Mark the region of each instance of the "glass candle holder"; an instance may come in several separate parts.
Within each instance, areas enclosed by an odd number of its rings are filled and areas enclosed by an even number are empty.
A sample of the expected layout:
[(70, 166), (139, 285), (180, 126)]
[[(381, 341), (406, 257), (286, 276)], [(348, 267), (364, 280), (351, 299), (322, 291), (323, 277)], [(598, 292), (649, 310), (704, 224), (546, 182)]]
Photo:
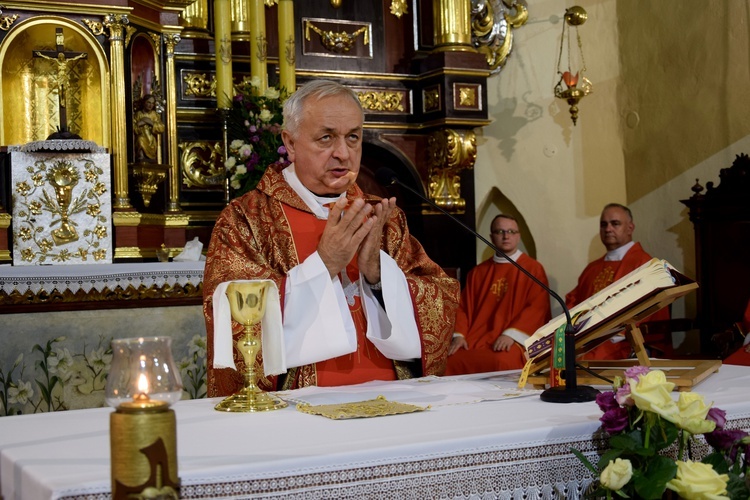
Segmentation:
[(112, 341), (113, 357), (106, 385), (106, 401), (110, 406), (117, 407), (124, 403), (147, 399), (165, 402), (170, 405), (181, 399), (183, 388), (182, 382), (171, 353), (171, 337), (141, 337), (137, 338), (116, 339)]

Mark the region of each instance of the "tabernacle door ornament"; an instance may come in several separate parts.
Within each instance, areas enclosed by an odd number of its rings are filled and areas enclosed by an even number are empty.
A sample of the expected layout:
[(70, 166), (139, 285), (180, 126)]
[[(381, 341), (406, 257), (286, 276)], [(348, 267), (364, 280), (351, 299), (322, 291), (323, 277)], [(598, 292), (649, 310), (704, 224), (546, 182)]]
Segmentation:
[(25, 152), (13, 147), (11, 154), (13, 249), (13, 265), (112, 263), (112, 257), (110, 156), (104, 153), (70, 152)]

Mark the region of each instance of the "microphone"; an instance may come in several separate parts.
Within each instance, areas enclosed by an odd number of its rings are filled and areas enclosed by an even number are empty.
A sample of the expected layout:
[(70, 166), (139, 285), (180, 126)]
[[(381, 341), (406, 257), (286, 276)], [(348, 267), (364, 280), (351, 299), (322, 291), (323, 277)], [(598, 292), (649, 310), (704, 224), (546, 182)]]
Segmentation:
[(575, 358), (575, 331), (569, 310), (561, 297), (522, 266), (510, 258), (502, 251), (481, 235), (431, 200), (398, 179), (398, 177), (394, 171), (386, 167), (382, 167), (375, 172), (375, 178), (378, 183), (384, 186), (390, 186), (395, 184), (407, 190), (445, 215), (492, 249), (499, 255), (503, 257), (534, 282), (541, 287), (561, 305), (566, 318), (565, 341), (565, 387), (552, 387), (544, 391), (540, 396), (543, 401), (558, 403), (586, 402), (595, 400), (599, 391), (589, 386), (578, 386)]

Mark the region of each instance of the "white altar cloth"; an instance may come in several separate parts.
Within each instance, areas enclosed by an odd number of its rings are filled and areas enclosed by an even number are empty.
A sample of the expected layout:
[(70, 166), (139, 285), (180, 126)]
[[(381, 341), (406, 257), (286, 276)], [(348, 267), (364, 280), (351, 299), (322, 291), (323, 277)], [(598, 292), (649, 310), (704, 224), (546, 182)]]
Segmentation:
[(56, 289), (60, 292), (68, 290), (74, 293), (82, 290), (87, 293), (93, 290), (101, 291), (107, 288), (111, 290), (118, 286), (124, 289), (131, 285), (137, 290), (141, 285), (149, 288), (154, 285), (160, 287), (166, 284), (172, 286), (176, 284), (184, 286), (188, 284), (197, 286), (202, 283), (205, 261), (191, 261), (189, 262), (170, 262), (99, 264), (55, 266), (0, 266), (0, 289), (9, 295), (15, 291), (23, 294), (29, 291), (37, 295), (41, 290), (50, 293)]
[[(595, 403), (562, 404), (544, 403), (535, 395), (477, 403), (436, 405), (427, 411), (368, 419), (332, 420), (299, 412), (292, 406), (279, 411), (245, 414), (220, 413), (212, 409), (218, 399), (182, 401), (174, 405), (178, 424), (178, 459), (182, 498), (245, 498), (268, 497), (345, 498), (482, 498), (577, 498), (591, 480), (590, 474), (570, 452), (572, 446), (593, 457), (597, 451), (591, 435), (598, 429), (601, 413)], [(34, 498), (109, 499), (110, 483), (109, 446), (109, 408), (0, 418), (0, 483), (4, 500)], [(728, 427), (750, 430), (749, 367), (724, 366), (693, 389), (727, 412)], [(385, 383), (381, 386), (386, 397), (419, 404), (427, 394), (411, 381)], [(337, 399), (344, 393), (357, 398), (357, 385), (338, 392)], [(449, 383), (483, 377), (471, 376), (448, 378)], [(361, 399), (368, 398), (373, 385), (369, 385)], [(325, 389), (313, 391), (320, 398)], [(300, 391), (299, 398), (312, 397)]]

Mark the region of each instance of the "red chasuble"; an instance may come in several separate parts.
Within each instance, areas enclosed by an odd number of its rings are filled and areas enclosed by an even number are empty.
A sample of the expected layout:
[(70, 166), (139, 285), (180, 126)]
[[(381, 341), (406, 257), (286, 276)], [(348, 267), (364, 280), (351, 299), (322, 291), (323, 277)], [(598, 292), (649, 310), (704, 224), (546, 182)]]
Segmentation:
[[(208, 250), (204, 275), (204, 313), (207, 329), (208, 397), (227, 396), (241, 388), (244, 362), (235, 348), (234, 357), (237, 370), (213, 368), (213, 292), (220, 283), (237, 279), (273, 279), (283, 295), (285, 275), (311, 251), (297, 248), (297, 244), (311, 244), (309, 238), (298, 237), (299, 225), (288, 218), (291, 209), (309, 214), (309, 209), (285, 181), (280, 171), (269, 167), (255, 190), (235, 199), (223, 210), (214, 227)], [(420, 243), (409, 233), (404, 212), (398, 208), (392, 212), (383, 230), (381, 249), (390, 255), (405, 274), (414, 306), (422, 348), (422, 360), (415, 373), (404, 363), (389, 360), (399, 379), (417, 375), (442, 375), (445, 370), (446, 359), (458, 303), (459, 285), (426, 255)], [(356, 358), (340, 372), (336, 359), (319, 373), (314, 365), (291, 368), (285, 379), (284, 388), (294, 388), (319, 384), (318, 374), (336, 371), (337, 383), (357, 383), (370, 376), (354, 375)], [(371, 201), (379, 198), (364, 194), (355, 184), (346, 192), (350, 201), (359, 196)], [(276, 377), (261, 381), (260, 385), (266, 389), (276, 388)], [(233, 323), (235, 340), (242, 333), (241, 325)], [(368, 342), (357, 342), (364, 349), (375, 348)], [(379, 373), (380, 366), (377, 361), (373, 363)], [(352, 367), (351, 376), (347, 374), (348, 366)]]
[[(354, 295), (348, 305), (357, 331), (357, 349), (354, 353), (316, 363), (315, 368), (318, 386), (333, 386), (353, 384), (376, 380), (395, 380), (396, 376), (393, 362), (384, 356), (380, 352), (366, 337), (367, 322), (359, 295)], [(299, 262), (302, 262), (315, 252), (327, 221), (318, 219), (310, 213), (287, 206), (283, 206), (284, 212), (290, 224)], [(355, 283), (359, 278), (356, 255), (346, 268), (346, 277), (340, 276), (343, 282)]]
[[(455, 331), (464, 335), (469, 348), (461, 348), (448, 358), (447, 375), (473, 373), (522, 368), (525, 364), (524, 347), (516, 342), (509, 351), (493, 351), (493, 344), (502, 332), (512, 327), (530, 335), (550, 319), (550, 306), (548, 293), (510, 263), (499, 264), (490, 259), (480, 264), (469, 272), (456, 317)], [(517, 262), (544, 283), (549, 283), (541, 263), (522, 253)]]
[[(567, 294), (565, 298), (567, 307), (572, 308), (609, 285), (652, 259), (637, 241), (627, 252), (621, 261), (605, 261), (604, 256), (590, 263), (580, 275), (576, 288)], [(615, 343), (607, 341), (585, 354), (583, 359), (594, 360), (617, 359), (624, 359), (630, 357), (631, 347), (627, 340)], [(671, 318), (667, 307), (647, 317), (646, 321), (667, 320)], [(665, 350), (671, 350), (671, 346), (664, 346)]]

